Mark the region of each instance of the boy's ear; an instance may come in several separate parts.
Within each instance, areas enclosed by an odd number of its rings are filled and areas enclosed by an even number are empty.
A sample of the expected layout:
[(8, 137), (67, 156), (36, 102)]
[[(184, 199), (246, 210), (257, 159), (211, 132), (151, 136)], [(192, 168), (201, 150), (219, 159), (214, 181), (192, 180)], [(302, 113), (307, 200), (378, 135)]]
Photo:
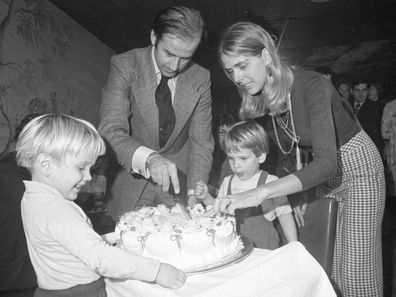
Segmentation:
[(41, 174), (47, 177), (50, 175), (52, 167), (53, 161), (52, 157), (47, 154), (42, 153), (42, 154), (39, 155), (37, 159), (37, 168)]
[(267, 154), (266, 153), (262, 153), (258, 158), (259, 163), (261, 164), (265, 162)]

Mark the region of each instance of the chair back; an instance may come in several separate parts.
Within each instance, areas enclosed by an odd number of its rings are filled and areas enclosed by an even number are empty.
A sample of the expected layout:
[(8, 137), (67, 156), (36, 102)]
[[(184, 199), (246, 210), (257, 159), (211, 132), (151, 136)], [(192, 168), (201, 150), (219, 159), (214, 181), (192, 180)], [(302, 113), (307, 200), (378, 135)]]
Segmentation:
[(299, 240), (313, 256), (322, 266), (329, 276), (331, 275), (333, 258), (337, 216), (338, 202), (334, 199), (316, 199), (308, 202), (306, 212), (304, 216), (304, 226), (299, 229)]

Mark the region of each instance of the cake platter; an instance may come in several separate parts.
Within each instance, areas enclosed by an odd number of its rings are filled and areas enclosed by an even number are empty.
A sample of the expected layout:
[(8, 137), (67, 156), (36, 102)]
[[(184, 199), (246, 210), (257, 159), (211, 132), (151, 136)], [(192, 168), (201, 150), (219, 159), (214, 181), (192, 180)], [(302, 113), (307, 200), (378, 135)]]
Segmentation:
[(253, 250), (253, 245), (252, 241), (248, 238), (241, 235), (241, 239), (243, 243), (244, 247), (240, 250), (234, 254), (233, 254), (222, 259), (215, 263), (183, 271), (188, 275), (198, 274), (210, 272), (224, 268), (240, 262), (250, 255)]

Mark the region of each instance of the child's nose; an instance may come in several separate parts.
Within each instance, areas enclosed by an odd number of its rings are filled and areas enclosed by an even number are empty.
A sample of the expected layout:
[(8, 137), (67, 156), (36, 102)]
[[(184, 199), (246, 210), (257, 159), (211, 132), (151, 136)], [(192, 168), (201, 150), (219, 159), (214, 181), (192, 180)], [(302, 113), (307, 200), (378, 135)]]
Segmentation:
[(88, 181), (91, 181), (92, 180), (92, 176), (90, 172), (90, 170), (85, 170), (85, 173), (83, 178)]

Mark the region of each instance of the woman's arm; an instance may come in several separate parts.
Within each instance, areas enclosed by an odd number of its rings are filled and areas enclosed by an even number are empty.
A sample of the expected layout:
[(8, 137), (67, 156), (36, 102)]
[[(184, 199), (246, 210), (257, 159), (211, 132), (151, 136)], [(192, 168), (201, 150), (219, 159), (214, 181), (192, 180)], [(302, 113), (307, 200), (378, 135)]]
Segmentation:
[(284, 196), (302, 191), (302, 185), (299, 179), (295, 175), (291, 174), (284, 177), (268, 183), (251, 190), (242, 193), (236, 194), (230, 196), (220, 197), (215, 200), (214, 209), (217, 211), (232, 214), (234, 214), (235, 209), (238, 209), (260, 205), (264, 199), (273, 198)]

